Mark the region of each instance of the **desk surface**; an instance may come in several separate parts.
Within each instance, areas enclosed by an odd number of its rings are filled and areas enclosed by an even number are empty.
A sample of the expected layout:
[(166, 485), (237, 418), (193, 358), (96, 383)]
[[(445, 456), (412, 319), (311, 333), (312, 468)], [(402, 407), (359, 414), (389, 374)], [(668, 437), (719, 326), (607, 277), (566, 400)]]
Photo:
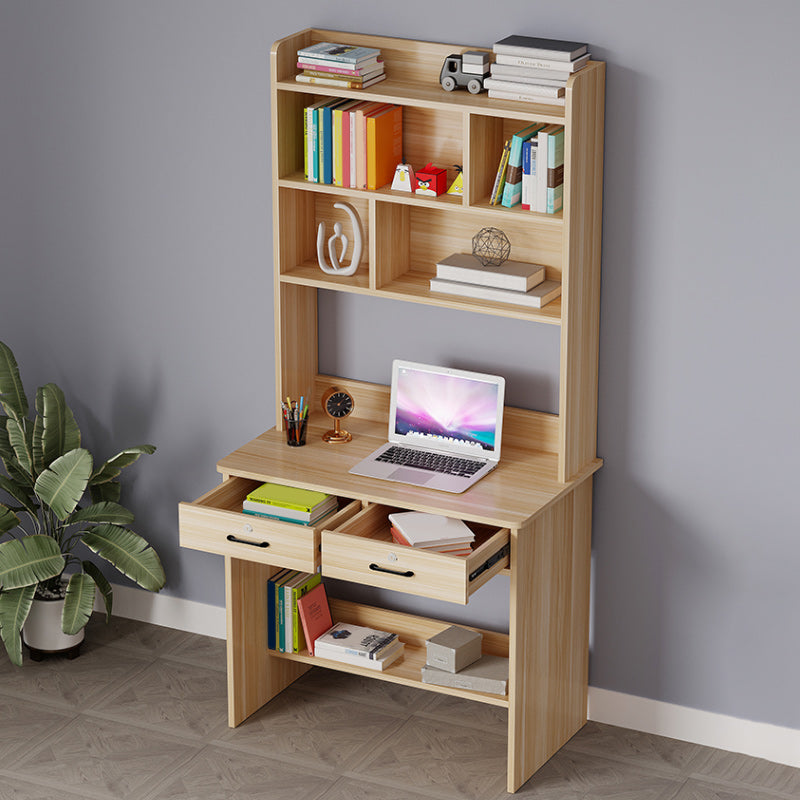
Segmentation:
[(344, 427), (353, 434), (353, 440), (346, 444), (330, 444), (322, 442), (321, 435), (330, 425), (309, 424), (306, 446), (298, 448), (286, 446), (284, 433), (280, 429), (272, 428), (219, 461), (217, 467), (224, 476), (237, 476), (315, 489), (337, 495), (415, 510), (456, 516), (468, 520), (518, 529), (594, 473), (602, 464), (601, 459), (595, 459), (572, 481), (563, 484), (557, 481), (557, 458), (555, 454), (513, 447), (504, 448), (499, 466), (463, 494), (454, 494), (349, 474), (349, 469), (386, 441), (386, 426), (362, 419), (349, 419)]

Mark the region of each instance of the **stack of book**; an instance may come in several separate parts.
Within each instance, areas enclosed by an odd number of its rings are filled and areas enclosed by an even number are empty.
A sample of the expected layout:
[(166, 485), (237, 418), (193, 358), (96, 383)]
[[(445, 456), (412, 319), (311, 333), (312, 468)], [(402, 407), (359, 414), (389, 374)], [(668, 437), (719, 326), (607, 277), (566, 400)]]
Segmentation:
[(511, 207), (521, 204), (522, 208), (542, 213), (555, 214), (563, 209), (565, 134), (564, 125), (536, 123), (518, 131), (504, 144), (490, 198), (490, 204)]
[(384, 66), (379, 49), (334, 43), (322, 42), (297, 50), (297, 67), (303, 71), (295, 76), (297, 82), (351, 89), (366, 88), (385, 79)]
[(483, 83), (490, 97), (540, 103), (564, 105), (565, 88), (570, 75), (586, 66), (590, 58), (587, 44), (575, 42), (516, 35), (511, 35), (495, 43), (493, 47), (495, 60), (491, 67), (491, 75)]
[(463, 521), (434, 514), (418, 512), (400, 512), (389, 515), (392, 538), (396, 543), (418, 549), (458, 556), (465, 556), (471, 554), (475, 535)]
[(545, 279), (545, 266), (508, 260), (497, 267), (485, 267), (472, 254), (454, 254), (437, 263), (436, 277), (429, 280), (431, 291), (538, 308), (542, 307), (560, 295), (562, 284), (558, 281)]
[(244, 513), (300, 524), (312, 525), (339, 507), (336, 496), (316, 491), (271, 483), (264, 483), (249, 493), (243, 502), (242, 509)]
[(321, 585), (321, 577), (319, 573), (308, 573), (296, 570), (282, 569), (270, 578), (267, 585), (267, 648), (281, 652), (299, 652), (305, 648), (305, 638), (298, 611), (299, 600)]
[(333, 624), (324, 584), (320, 583), (298, 600), (298, 612), (309, 654), (378, 671), (382, 671), (402, 656), (406, 645), (398, 639), (398, 634), (342, 622)]
[(314, 103), (304, 109), (304, 172), (306, 180), (349, 188), (376, 190), (391, 182), (397, 165), (403, 160), (403, 106), (377, 102), (329, 98)]

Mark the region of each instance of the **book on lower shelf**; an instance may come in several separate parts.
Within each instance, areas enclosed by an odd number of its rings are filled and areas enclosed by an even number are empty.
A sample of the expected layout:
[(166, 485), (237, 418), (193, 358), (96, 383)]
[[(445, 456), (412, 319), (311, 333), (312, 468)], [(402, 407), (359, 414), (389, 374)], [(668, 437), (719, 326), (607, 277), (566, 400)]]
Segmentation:
[(365, 626), (354, 625), (346, 622), (338, 622), (323, 634), (317, 637), (314, 643), (314, 655), (320, 657), (369, 669), (381, 671), (401, 657), (404, 651), (404, 645), (395, 633), (388, 632)]
[(509, 662), (507, 658), (491, 655), (484, 655), (477, 660), (457, 672), (446, 671), (426, 664), (422, 667), (421, 674), (422, 683), (470, 690), (500, 695), (505, 695), (507, 691), (509, 670)]
[(473, 254), (457, 253), (446, 257), (437, 263), (436, 277), (440, 278), (516, 291), (528, 291), (545, 279), (545, 267), (537, 264), (507, 260), (498, 266), (486, 267)]
[(535, 308), (541, 308), (561, 295), (561, 281), (545, 280), (527, 292), (513, 291), (455, 281), (445, 280), (437, 277), (430, 279), (430, 290), (434, 292), (528, 307)]

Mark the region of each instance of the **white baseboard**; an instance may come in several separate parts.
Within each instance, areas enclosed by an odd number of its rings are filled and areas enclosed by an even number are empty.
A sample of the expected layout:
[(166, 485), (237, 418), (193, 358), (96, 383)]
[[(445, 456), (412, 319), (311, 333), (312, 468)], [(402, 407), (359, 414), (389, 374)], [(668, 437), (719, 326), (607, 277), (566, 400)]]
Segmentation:
[[(589, 686), (588, 716), (591, 720), (761, 758), (800, 768), (800, 730), (740, 719), (721, 714), (703, 711)], [(224, 608), (121, 586), (114, 586), (114, 615), (222, 639), (226, 637), (226, 614)], [(101, 600), (96, 610), (103, 610)]]
[(800, 730), (751, 721), (597, 688), (589, 686), (589, 716), (591, 720), (761, 758), (800, 768)]

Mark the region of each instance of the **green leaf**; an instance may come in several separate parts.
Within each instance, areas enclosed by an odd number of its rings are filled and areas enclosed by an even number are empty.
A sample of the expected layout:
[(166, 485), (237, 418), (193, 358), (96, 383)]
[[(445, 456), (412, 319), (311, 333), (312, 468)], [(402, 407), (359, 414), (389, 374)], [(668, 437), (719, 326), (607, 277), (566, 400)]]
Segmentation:
[(0, 592), (0, 635), (10, 658), (11, 662), (18, 666), (22, 666), (22, 649), (20, 632), (28, 616), (36, 589), (35, 584)]
[(8, 494), (33, 516), (36, 516), (36, 506), (26, 488), (4, 476), (0, 476), (0, 488)]
[(17, 363), (13, 353), (9, 347), (0, 341), (0, 403), (8, 416), (20, 421), (28, 416), (29, 405), (20, 377)]
[(92, 468), (92, 456), (87, 450), (79, 448), (70, 451), (57, 459), (36, 479), (35, 492), (42, 501), (52, 508), (59, 520), (64, 521), (75, 510), (87, 487)]
[(105, 462), (93, 475), (91, 479), (91, 485), (101, 484), (111, 480), (117, 477), (122, 469), (134, 463), (142, 454), (152, 454), (157, 449), (152, 445), (143, 445), (125, 449), (112, 458)]
[(121, 484), (117, 481), (110, 481), (105, 483), (94, 485), (90, 485), (90, 495), (93, 503), (97, 504), (103, 502), (111, 502), (118, 503), (121, 493)]
[(5, 533), (19, 526), (21, 522), (17, 514), (4, 504), (0, 503), (0, 534)]
[(80, 447), (80, 432), (72, 412), (67, 405), (63, 391), (55, 383), (49, 383), (37, 390), (36, 405), (37, 415), (33, 439), (33, 454), (35, 467), (39, 473), (66, 452)]
[(60, 575), (64, 567), (64, 559), (55, 540), (45, 535), (31, 535), (21, 539), (12, 539), (0, 544), (0, 586), (4, 591), (35, 584)]
[(65, 634), (74, 635), (84, 628), (88, 621), (93, 610), (96, 586), (92, 577), (84, 573), (76, 573), (71, 576), (67, 589), (62, 615), (62, 629)]
[(11, 444), (8, 433), (7, 426), (9, 418), (4, 416), (0, 416), (0, 459), (3, 463), (10, 478), (21, 485), (32, 488), (34, 482), (32, 476), (21, 469), (18, 463), (16, 454)]
[(133, 522), (135, 516), (132, 512), (115, 502), (103, 501), (78, 510), (69, 518), (69, 524), (82, 522), (99, 523), (110, 523), (125, 526)]
[(92, 561), (84, 560), (82, 563), (83, 570), (92, 577), (103, 599), (106, 611), (106, 622), (109, 622), (112, 611), (113, 591), (112, 586), (97, 566)]
[(139, 535), (127, 529), (113, 525), (103, 524), (85, 533), (82, 538), (83, 543), (98, 555), (107, 560), (122, 573), (142, 587), (150, 591), (158, 591), (164, 586), (166, 579), (160, 560), (154, 549)]
[(9, 417), (6, 422), (6, 428), (9, 442), (12, 448), (18, 466), (26, 473), (32, 477), (33, 473), (32, 450), (31, 446), (32, 440), (32, 433), (28, 435), (24, 426), (24, 421), (19, 423), (16, 419)]

